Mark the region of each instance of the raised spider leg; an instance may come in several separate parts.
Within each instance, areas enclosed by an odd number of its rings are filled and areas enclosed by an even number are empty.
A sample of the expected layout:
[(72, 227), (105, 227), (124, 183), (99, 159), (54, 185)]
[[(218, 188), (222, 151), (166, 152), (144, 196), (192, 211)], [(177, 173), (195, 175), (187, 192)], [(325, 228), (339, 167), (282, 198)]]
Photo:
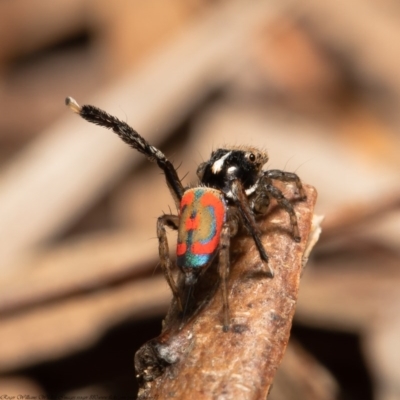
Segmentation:
[(172, 274), (172, 263), (170, 259), (168, 242), (165, 227), (166, 226), (177, 231), (179, 222), (179, 217), (175, 215), (165, 214), (158, 218), (157, 223), (157, 233), (159, 244), (159, 254), (160, 264), (163, 271), (166, 279), (177, 302), (180, 311), (183, 311), (182, 302), (180, 294)]
[(149, 161), (154, 162), (164, 171), (167, 184), (178, 209), (184, 190), (176, 170), (173, 165), (160, 150), (151, 145), (131, 127), (126, 123), (98, 108), (90, 105), (86, 105), (80, 106), (72, 97), (67, 97), (65, 101), (67, 106), (73, 111), (89, 122), (112, 130), (126, 143), (146, 156)]
[(279, 170), (266, 170), (268, 171), (264, 171), (264, 177), (275, 180), (277, 180), (285, 182), (294, 182), (296, 185), (301, 200), (305, 200), (306, 198), (306, 194), (301, 182), (301, 181), (297, 174), (283, 171)]
[(255, 219), (242, 186), (239, 180), (236, 179), (232, 181), (230, 185), (232, 196), (234, 203), (238, 209), (241, 216), (244, 224), (251, 234), (258, 250), (260, 255), (261, 260), (268, 266), (268, 273), (271, 278), (274, 276), (274, 273), (268, 262), (268, 256), (265, 250), (260, 238), (261, 234), (256, 223)]

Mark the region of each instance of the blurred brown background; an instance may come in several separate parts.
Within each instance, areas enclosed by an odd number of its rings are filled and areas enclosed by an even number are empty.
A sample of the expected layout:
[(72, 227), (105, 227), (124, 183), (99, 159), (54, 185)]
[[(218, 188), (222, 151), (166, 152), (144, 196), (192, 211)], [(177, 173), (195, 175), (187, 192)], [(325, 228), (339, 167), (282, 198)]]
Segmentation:
[(14, 0), (0, 5), (0, 394), (53, 395), (112, 395), (136, 397), (133, 356), (139, 346), (158, 334), (171, 296), (157, 266), (156, 217), (174, 207), (161, 174), (140, 155), (123, 145), (113, 134), (82, 121), (63, 106), (67, 94), (81, 102), (96, 105), (125, 120), (174, 161), (186, 183), (194, 182), (196, 166), (215, 148), (225, 144), (250, 144), (264, 148), (271, 154), (268, 167), (298, 172), (303, 181), (315, 186), (319, 193), (317, 213), (325, 216), (322, 236), (304, 272), (292, 339), (271, 394), (270, 399), (334, 399), (389, 400), (400, 399), (400, 271), (399, 267), (400, 193), (399, 183), (400, 5), (393, 1), (293, 1), (154, 0), (140, 1)]

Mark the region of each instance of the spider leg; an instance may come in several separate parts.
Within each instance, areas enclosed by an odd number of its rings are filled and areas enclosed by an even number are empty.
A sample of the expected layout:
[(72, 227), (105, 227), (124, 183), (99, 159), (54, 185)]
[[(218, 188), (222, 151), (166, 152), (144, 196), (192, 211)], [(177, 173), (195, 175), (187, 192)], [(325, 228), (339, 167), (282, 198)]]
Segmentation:
[(306, 199), (306, 194), (301, 182), (301, 181), (297, 174), (293, 173), (291, 173), (279, 170), (266, 170), (268, 171), (264, 171), (264, 177), (275, 180), (277, 180), (285, 182), (293, 182), (295, 183), (300, 196), (301, 201)]
[(72, 97), (67, 97), (65, 101), (67, 106), (73, 111), (89, 122), (112, 130), (126, 143), (130, 146), (146, 156), (149, 161), (154, 162), (163, 170), (169, 188), (178, 208), (184, 191), (183, 187), (176, 170), (173, 165), (160, 150), (150, 144), (132, 128), (126, 123), (98, 108), (90, 105), (86, 105), (80, 106)]
[(271, 278), (274, 276), (274, 272), (268, 263), (268, 256), (265, 250), (260, 238), (261, 234), (256, 223), (253, 213), (248, 202), (248, 200), (241, 184), (239, 180), (235, 179), (230, 184), (232, 196), (233, 201), (238, 209), (241, 216), (244, 224), (251, 234), (258, 250), (260, 255), (261, 260), (268, 266), (268, 272)]
[(227, 211), (227, 223), (229, 226), (229, 234), (231, 238), (237, 235), (237, 234), (239, 230), (239, 226), (242, 220), (241, 215), (237, 207), (229, 207)]
[(170, 287), (174, 297), (176, 299), (178, 306), (181, 312), (183, 310), (181, 297), (177, 286), (173, 277), (172, 270), (172, 263), (169, 254), (169, 249), (165, 226), (167, 226), (174, 230), (178, 230), (179, 217), (175, 215), (165, 214), (158, 218), (157, 223), (157, 233), (159, 244), (159, 252), (160, 264), (163, 271), (168, 284)]
[(229, 257), (230, 245), (230, 232), (229, 223), (224, 223), (220, 236), (220, 241), (219, 260), (218, 269), (221, 280), (223, 300), (223, 312), (224, 314), (223, 329), (226, 333), (229, 329), (229, 307), (227, 287), (227, 278), (229, 274), (230, 261)]
[(228, 210), (227, 222), (224, 223), (220, 236), (220, 245), (218, 267), (218, 271), (220, 276), (221, 282), (223, 301), (223, 331), (226, 332), (229, 330), (230, 322), (230, 316), (228, 296), (227, 285), (227, 279), (229, 275), (230, 263), (230, 239), (236, 235), (239, 229), (239, 224), (241, 220), (241, 217), (237, 208), (231, 206)]
[(278, 205), (282, 207), (289, 215), (293, 233), (294, 240), (299, 243), (301, 239), (300, 237), (297, 219), (297, 217), (292, 204), (290, 202), (283, 194), (279, 189), (272, 185), (272, 183), (268, 183), (263, 186), (265, 191), (272, 197), (277, 200)]

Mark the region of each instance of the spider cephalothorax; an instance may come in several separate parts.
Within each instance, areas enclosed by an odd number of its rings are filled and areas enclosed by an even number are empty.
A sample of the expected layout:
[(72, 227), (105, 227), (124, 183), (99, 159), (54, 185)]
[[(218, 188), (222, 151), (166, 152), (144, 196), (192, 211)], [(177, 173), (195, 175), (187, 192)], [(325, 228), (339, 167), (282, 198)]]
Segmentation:
[(178, 231), (177, 252), (177, 265), (184, 275), (185, 286), (191, 291), (199, 276), (212, 262), (218, 255), (218, 269), (221, 279), (224, 309), (223, 327), (225, 331), (229, 329), (229, 317), (228, 296), (226, 282), (229, 269), (229, 256), (230, 238), (236, 234), (241, 223), (253, 237), (262, 261), (268, 269), (269, 276), (273, 278), (273, 272), (268, 263), (268, 257), (260, 238), (260, 234), (254, 215), (267, 213), (270, 198), (274, 198), (289, 214), (294, 240), (300, 241), (297, 218), (292, 205), (271, 181), (276, 180), (295, 183), (301, 199), (305, 199), (305, 193), (300, 180), (296, 174), (275, 170), (261, 170), (268, 159), (267, 153), (251, 147), (241, 147), (223, 148), (213, 151), (209, 160), (201, 164), (196, 171), (201, 183), (194, 187), (184, 187), (181, 182), (173, 165), (160, 150), (151, 145), (126, 123), (93, 106), (88, 105), (80, 106), (73, 98), (67, 98), (66, 103), (72, 110), (88, 121), (113, 130), (125, 142), (143, 154), (152, 162), (156, 162), (163, 171), (169, 188), (179, 211), (178, 215), (165, 214), (157, 219), (157, 233), (159, 244), (160, 263), (178, 306), (182, 311), (182, 296), (172, 274), (172, 263), (170, 259), (165, 226)]
[(203, 163), (198, 167), (197, 174), (201, 182), (206, 185), (223, 191), (227, 197), (232, 198), (231, 187), (231, 182), (236, 179), (240, 181), (246, 194), (249, 195), (255, 191), (260, 172), (264, 164), (268, 161), (268, 157), (266, 153), (249, 147), (240, 147), (242, 148), (220, 149), (212, 152), (210, 160)]

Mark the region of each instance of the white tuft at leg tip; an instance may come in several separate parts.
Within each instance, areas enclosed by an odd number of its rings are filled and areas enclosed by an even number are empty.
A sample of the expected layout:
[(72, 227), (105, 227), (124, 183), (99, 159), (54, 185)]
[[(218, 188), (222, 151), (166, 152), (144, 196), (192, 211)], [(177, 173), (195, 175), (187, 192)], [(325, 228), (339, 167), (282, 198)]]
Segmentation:
[(65, 102), (66, 105), (74, 112), (79, 114), (81, 110), (81, 108), (77, 102), (76, 101), (76, 100), (71, 97), (66, 97)]

